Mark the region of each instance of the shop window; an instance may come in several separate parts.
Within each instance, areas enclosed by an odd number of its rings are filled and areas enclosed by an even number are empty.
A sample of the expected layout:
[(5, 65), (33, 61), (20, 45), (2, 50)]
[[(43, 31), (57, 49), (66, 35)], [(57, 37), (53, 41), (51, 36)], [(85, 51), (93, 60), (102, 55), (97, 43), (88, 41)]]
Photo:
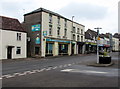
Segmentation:
[(59, 44), (59, 54), (67, 54), (68, 52), (68, 45), (66, 44)]
[(21, 47), (17, 47), (16, 54), (21, 54)]
[(53, 54), (53, 44), (51, 43), (46, 43), (46, 54)]

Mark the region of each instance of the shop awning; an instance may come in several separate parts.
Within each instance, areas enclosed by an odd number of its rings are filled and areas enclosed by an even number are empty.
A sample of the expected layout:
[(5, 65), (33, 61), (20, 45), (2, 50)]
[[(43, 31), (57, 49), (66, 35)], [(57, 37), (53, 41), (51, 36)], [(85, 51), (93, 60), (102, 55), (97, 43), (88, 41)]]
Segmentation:
[(104, 45), (104, 47), (110, 47), (110, 45)]

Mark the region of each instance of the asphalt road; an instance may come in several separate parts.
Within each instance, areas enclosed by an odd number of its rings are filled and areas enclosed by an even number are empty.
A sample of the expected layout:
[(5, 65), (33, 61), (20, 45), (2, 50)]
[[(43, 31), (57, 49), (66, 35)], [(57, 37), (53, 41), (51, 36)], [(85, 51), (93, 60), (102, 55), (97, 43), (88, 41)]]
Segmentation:
[(39, 59), (13, 60), (3, 61), (2, 66), (3, 71), (2, 75), (3, 74), (0, 78), (1, 80), (2, 78), (2, 87), (118, 87), (118, 53), (112, 53), (111, 55), (113, 60), (115, 63), (115, 64), (109, 67), (99, 67), (87, 66), (88, 63), (96, 62), (96, 55), (94, 54), (79, 56), (81, 55), (71, 56), (64, 56), (55, 58), (51, 57)]

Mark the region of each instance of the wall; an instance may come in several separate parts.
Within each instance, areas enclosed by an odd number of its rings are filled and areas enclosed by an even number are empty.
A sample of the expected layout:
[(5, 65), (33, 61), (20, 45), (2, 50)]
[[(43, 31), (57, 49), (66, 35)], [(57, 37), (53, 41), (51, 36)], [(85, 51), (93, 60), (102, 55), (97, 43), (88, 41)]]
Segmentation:
[(0, 28), (0, 59), (2, 59), (2, 30)]
[[(2, 59), (7, 59), (7, 46), (11, 45), (9, 46), (14, 46), (16, 47), (12, 48), (12, 58), (26, 58), (26, 38), (27, 34), (22, 32), (13, 31), (5, 30), (0, 31), (2, 32)], [(16, 54), (16, 51), (17, 47), (21, 47), (21, 54)], [(17, 41), (17, 33), (21, 33), (21, 41)]]

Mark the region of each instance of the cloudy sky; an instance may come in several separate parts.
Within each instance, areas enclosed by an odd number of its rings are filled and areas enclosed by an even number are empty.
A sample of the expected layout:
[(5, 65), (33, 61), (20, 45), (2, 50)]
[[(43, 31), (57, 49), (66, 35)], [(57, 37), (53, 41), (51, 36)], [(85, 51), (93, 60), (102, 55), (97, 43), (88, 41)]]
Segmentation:
[(23, 20), (23, 14), (30, 12), (41, 7), (42, 7), (46, 9), (50, 10), (54, 12), (56, 12), (65, 17), (71, 19), (73, 15), (74, 17), (75, 15), (74, 20), (75, 21), (81, 24), (85, 25), (85, 30), (89, 29), (87, 28), (94, 30), (95, 27), (101, 27), (100, 33), (103, 33), (110, 32), (114, 34), (114, 33), (118, 32), (118, 1), (120, 0), (0, 0), (0, 15), (5, 16), (7, 16), (19, 19), (20, 22), (24, 21)]

